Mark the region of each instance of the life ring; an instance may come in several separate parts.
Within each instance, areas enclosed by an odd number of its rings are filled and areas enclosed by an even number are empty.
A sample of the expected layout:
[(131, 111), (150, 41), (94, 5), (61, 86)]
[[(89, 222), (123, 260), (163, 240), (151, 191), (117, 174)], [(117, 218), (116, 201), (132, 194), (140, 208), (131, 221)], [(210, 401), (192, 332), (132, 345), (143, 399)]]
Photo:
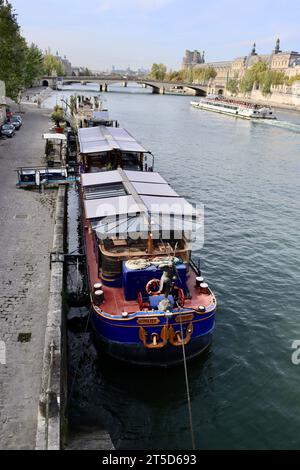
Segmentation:
[[(179, 307), (183, 307), (185, 302), (185, 298), (183, 289), (179, 288), (178, 286), (174, 286), (173, 289), (173, 293), (176, 302)], [(176, 291), (176, 295), (175, 293)]]
[[(153, 279), (149, 281), (148, 282), (146, 285), (146, 291), (148, 295), (155, 295), (159, 293), (160, 280), (156, 279)], [(156, 289), (156, 290), (153, 289), (157, 288)]]

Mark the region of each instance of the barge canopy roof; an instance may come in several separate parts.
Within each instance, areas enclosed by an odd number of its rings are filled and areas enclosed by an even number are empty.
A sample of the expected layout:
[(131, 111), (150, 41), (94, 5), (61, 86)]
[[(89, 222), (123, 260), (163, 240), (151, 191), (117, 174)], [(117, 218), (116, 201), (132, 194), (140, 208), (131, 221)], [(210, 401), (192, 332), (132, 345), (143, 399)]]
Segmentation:
[(49, 140), (51, 139), (60, 141), (64, 141), (66, 140), (66, 136), (64, 134), (58, 133), (44, 133), (43, 135), (43, 139), (45, 140)]
[(78, 129), (78, 134), (80, 150), (81, 154), (100, 153), (115, 150), (119, 150), (125, 152), (136, 152), (147, 153), (148, 151), (126, 130), (122, 128), (107, 127), (103, 126), (97, 126), (99, 127), (84, 128)]
[[(117, 235), (125, 236), (133, 232), (138, 233), (161, 229), (166, 227), (178, 230), (190, 231), (194, 225), (194, 221), (199, 222), (199, 214), (193, 206), (183, 198), (178, 195), (158, 173), (133, 171), (126, 171), (119, 169), (114, 171), (107, 171), (90, 174), (81, 174), (81, 181), (84, 199), (85, 217), (90, 220), (99, 237)], [(170, 227), (170, 216), (172, 220)]]
[(105, 121), (109, 120), (109, 115), (108, 110), (104, 110), (100, 111), (94, 111), (93, 114), (92, 119), (96, 121), (101, 120)]
[[(117, 170), (110, 171), (105, 171), (93, 173), (83, 173), (81, 176), (81, 183), (84, 188), (88, 186), (98, 186), (103, 184), (120, 183), (124, 180), (123, 179), (122, 174)], [(167, 184), (165, 180), (159, 173), (155, 172), (144, 172), (140, 171), (124, 170), (125, 177), (126, 177), (132, 182), (138, 183), (142, 183)]]

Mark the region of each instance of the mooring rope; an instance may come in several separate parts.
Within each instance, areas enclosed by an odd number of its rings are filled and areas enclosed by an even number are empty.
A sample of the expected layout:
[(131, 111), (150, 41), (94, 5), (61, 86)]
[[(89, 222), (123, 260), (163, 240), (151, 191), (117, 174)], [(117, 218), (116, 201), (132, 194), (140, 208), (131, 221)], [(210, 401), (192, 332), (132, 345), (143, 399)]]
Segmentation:
[(189, 418), (189, 422), (190, 430), (192, 445), (192, 450), (196, 450), (195, 444), (195, 440), (193, 424), (192, 413), (189, 383), (186, 358), (185, 347), (183, 336), (183, 332), (182, 321), (181, 316), (180, 319), (181, 336), (182, 344), (183, 361), (184, 365), (185, 381), (187, 395), (187, 399)]

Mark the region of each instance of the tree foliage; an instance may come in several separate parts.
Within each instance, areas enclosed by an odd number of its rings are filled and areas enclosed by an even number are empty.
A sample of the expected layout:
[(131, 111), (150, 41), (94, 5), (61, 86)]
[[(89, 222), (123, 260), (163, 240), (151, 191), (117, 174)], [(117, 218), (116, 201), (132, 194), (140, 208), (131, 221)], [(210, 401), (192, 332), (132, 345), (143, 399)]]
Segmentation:
[(52, 75), (63, 76), (65, 75), (65, 70), (63, 64), (53, 55), (47, 52), (44, 56), (43, 65), (43, 70), (45, 74), (45, 75), (52, 76)]
[(244, 93), (251, 92), (255, 86), (258, 88), (261, 81), (263, 75), (268, 69), (266, 62), (262, 61), (258, 61), (257, 63), (252, 66), (248, 69), (247, 70), (244, 76), (241, 80), (239, 86), (241, 92)]
[(56, 105), (51, 115), (51, 119), (54, 123), (55, 121), (56, 126), (59, 127), (61, 122), (65, 122), (65, 114), (63, 108), (57, 105)]
[(26, 51), (25, 74), (25, 87), (29, 87), (33, 85), (34, 81), (41, 78), (43, 74), (43, 55), (39, 48), (35, 44), (31, 44), (31, 45)]
[(237, 79), (235, 79), (231, 78), (232, 79), (229, 79), (227, 84), (225, 88), (233, 94), (237, 94), (239, 90), (239, 83)]
[(41, 70), (38, 65), (40, 58), (40, 54), (36, 46), (32, 46), (28, 47), (25, 40), (21, 35), (19, 26), (17, 21), (17, 17), (10, 3), (3, 0), (0, 0), (0, 80), (4, 81), (6, 85), (6, 95), (15, 100), (16, 100), (23, 89), (33, 83), (35, 79), (39, 77)]
[(272, 85), (278, 85), (288, 83), (288, 78), (283, 72), (274, 70), (270, 70), (266, 62), (259, 61), (247, 70), (244, 76), (240, 81), (239, 86), (240, 91), (243, 93), (251, 92), (254, 89), (260, 89), (263, 95), (270, 94)]
[(165, 77), (168, 81), (177, 82), (187, 82), (191, 83), (195, 82), (202, 83), (206, 83), (211, 79), (215, 78), (217, 74), (216, 70), (211, 66), (204, 66), (206, 67), (192, 68), (184, 69), (177, 71), (171, 71), (167, 73)]
[(184, 74), (182, 70), (178, 71), (171, 71), (167, 73), (165, 77), (166, 79), (167, 80), (173, 82), (180, 82), (184, 81)]
[(211, 66), (207, 66), (203, 67), (195, 68), (193, 70), (193, 80), (191, 81), (197, 81), (203, 83), (207, 83), (210, 79), (214, 79), (216, 77), (217, 73), (215, 69)]
[(167, 69), (165, 65), (161, 63), (162, 64), (153, 63), (149, 76), (154, 79), (157, 80), (164, 80), (166, 76)]
[(87, 68), (82, 68), (81, 70), (80, 68), (79, 75), (80, 76), (92, 76), (93, 74), (91, 70)]
[(288, 83), (290, 85), (292, 85), (294, 82), (299, 81), (300, 81), (300, 74), (298, 74), (294, 76), (289, 78)]

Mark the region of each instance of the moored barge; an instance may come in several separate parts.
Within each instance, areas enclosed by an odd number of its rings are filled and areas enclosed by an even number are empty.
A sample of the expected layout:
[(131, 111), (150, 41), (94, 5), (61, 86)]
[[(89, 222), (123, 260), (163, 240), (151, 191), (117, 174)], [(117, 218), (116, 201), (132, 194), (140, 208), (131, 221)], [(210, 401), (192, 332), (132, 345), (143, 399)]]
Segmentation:
[(82, 216), (91, 305), (91, 319), (97, 340), (103, 350), (113, 357), (133, 364), (165, 366), (180, 363), (183, 359), (183, 348), (188, 359), (200, 354), (211, 344), (217, 303), (213, 293), (202, 277), (191, 256), (192, 243), (194, 235), (202, 221), (196, 209), (173, 190), (160, 174), (153, 171), (154, 161), (149, 162), (149, 152), (124, 129), (118, 128), (95, 127), (78, 130), (80, 157), (82, 161), (81, 188)]

